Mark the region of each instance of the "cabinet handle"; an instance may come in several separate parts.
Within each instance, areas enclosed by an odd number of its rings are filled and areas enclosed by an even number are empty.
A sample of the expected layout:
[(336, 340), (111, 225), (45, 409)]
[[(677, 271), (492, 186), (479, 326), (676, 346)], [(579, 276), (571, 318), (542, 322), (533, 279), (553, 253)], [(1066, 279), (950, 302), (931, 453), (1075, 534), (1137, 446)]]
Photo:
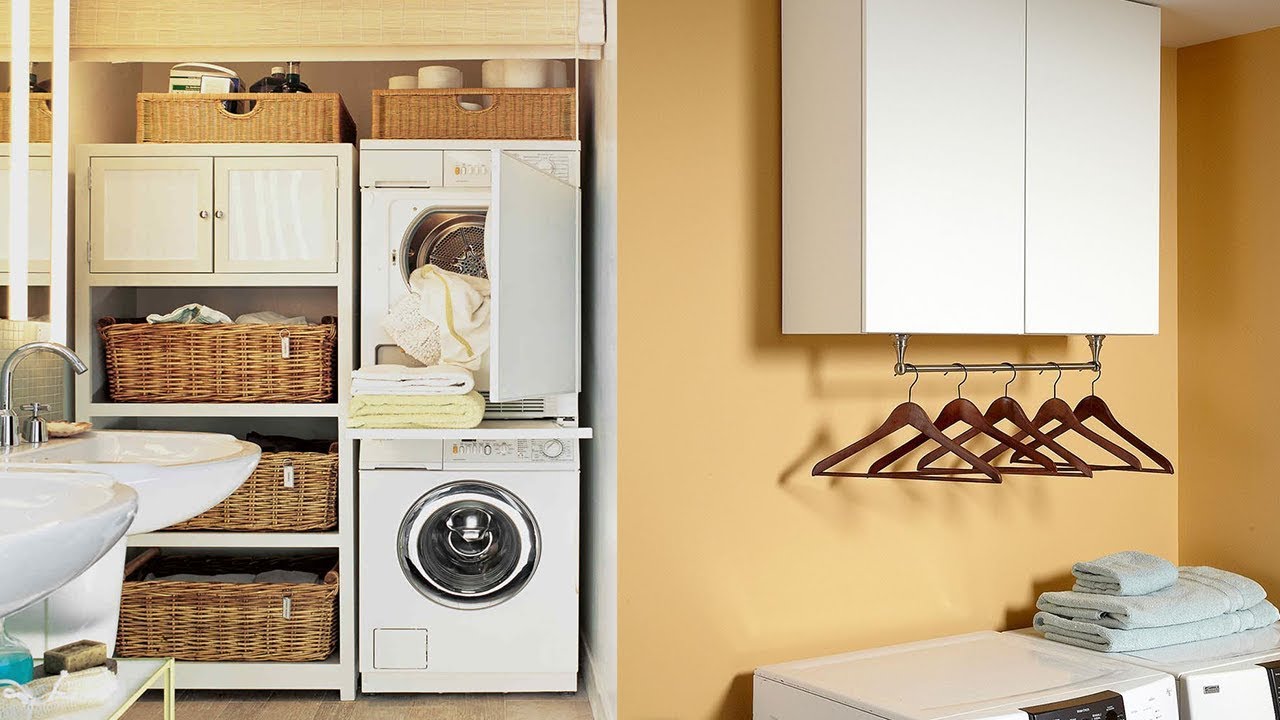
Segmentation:
[(201, 210), (199, 213), (199, 217), (203, 219), (207, 219), (209, 216), (209, 212), (206, 210)]
[(219, 219), (225, 218), (225, 214), (223, 210), (218, 210), (216, 211), (215, 212), (215, 217)]

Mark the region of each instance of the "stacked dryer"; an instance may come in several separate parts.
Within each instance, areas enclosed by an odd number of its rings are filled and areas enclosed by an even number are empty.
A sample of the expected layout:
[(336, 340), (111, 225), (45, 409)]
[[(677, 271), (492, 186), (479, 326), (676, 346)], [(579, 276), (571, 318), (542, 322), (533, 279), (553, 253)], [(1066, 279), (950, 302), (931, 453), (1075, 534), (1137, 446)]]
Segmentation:
[(361, 364), (414, 364), (381, 328), (390, 307), (410, 293), (408, 276), (426, 264), (490, 280), (490, 348), (475, 383), (487, 400), (486, 424), (478, 430), (441, 433), (388, 432), (380, 439), (362, 438), (359, 455), (359, 632), (361, 683), (364, 692), (452, 692), (575, 691), (577, 673), (579, 478), (577, 413), (580, 347), (579, 147), (577, 142), (373, 141), (361, 143)]

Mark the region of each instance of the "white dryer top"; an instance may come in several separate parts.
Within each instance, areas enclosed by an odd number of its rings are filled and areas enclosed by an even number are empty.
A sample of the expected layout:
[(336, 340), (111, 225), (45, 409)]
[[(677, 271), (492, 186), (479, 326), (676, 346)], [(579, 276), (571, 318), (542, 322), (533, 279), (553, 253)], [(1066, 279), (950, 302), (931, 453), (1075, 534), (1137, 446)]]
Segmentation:
[(1181, 677), (1185, 674), (1242, 663), (1259, 663), (1280, 659), (1280, 622), (1270, 626), (1220, 638), (1153, 649), (1123, 655), (1125, 659)]
[(891, 720), (927, 720), (1026, 717), (1017, 711), (1023, 708), (1109, 691), (1119, 693), (1165, 682), (1169, 693), (1173, 691), (1172, 678), (1163, 673), (1102, 656), (1091, 657), (1011, 634), (982, 632), (758, 668), (756, 675), (804, 690), (836, 702)]

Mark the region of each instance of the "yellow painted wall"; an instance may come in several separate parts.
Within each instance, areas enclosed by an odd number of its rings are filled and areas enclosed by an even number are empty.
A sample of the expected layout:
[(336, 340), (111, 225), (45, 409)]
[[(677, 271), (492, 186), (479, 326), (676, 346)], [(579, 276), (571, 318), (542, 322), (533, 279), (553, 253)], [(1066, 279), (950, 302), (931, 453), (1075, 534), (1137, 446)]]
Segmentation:
[(1180, 263), (1182, 267), (1180, 332), (1182, 447), (1181, 518), (1181, 559), (1188, 564), (1215, 564), (1251, 575), (1267, 587), (1280, 589), (1280, 523), (1276, 520), (1280, 501), (1280, 437), (1273, 419), (1280, 404), (1280, 388), (1271, 367), (1280, 352), (1280, 285), (1275, 280), (1280, 261), (1280, 54), (1279, 28), (1179, 50)]
[[(785, 337), (780, 334), (779, 0), (648, 0), (623, 4), (620, 19), (627, 35), (619, 65), (619, 296), (620, 718), (749, 718), (751, 670), (762, 664), (958, 632), (1027, 625), (1037, 592), (1063, 584), (1071, 562), (1128, 547), (1178, 555), (1176, 478), (1158, 475), (1102, 474), (1091, 480), (1010, 477), (1003, 486), (968, 486), (876, 480), (829, 481), (807, 477), (812, 462), (872, 429), (905, 395), (907, 381), (891, 377), (892, 349), (888, 337)], [(1098, 389), (1120, 416), (1177, 462), (1177, 292), (1174, 56), (1166, 54), (1165, 175), (1161, 336), (1108, 339), (1104, 358), (1108, 369)], [(917, 361), (1083, 359), (1087, 352), (1080, 338), (917, 338), (910, 356)], [(953, 378), (921, 379), (915, 398), (935, 410), (955, 392)], [(1033, 410), (1050, 389), (1048, 378), (1020, 377), (1013, 391)], [(1004, 382), (989, 376), (971, 378), (967, 393), (985, 406)], [(1088, 390), (1087, 377), (1068, 377), (1061, 393), (1071, 401)], [(809, 99), (820, 113), (822, 97)]]

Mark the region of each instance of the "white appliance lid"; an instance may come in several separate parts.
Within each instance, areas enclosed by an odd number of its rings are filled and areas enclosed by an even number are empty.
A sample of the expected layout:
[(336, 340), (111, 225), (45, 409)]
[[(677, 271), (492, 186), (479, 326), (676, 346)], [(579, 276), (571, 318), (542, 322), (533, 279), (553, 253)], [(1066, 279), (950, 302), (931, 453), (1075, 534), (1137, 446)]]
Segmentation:
[(1235, 664), (1250, 662), (1257, 663), (1280, 659), (1280, 622), (1269, 626), (1224, 637), (1125, 654), (1121, 657), (1180, 677), (1185, 674)]
[(1142, 682), (1166, 677), (1160, 672), (1100, 656), (1096, 658), (1058, 649), (1047, 643), (994, 632), (982, 632), (759, 668), (756, 675), (805, 690), (842, 704), (892, 720), (940, 720), (982, 711), (1008, 711), (1109, 690), (1120, 692)]

